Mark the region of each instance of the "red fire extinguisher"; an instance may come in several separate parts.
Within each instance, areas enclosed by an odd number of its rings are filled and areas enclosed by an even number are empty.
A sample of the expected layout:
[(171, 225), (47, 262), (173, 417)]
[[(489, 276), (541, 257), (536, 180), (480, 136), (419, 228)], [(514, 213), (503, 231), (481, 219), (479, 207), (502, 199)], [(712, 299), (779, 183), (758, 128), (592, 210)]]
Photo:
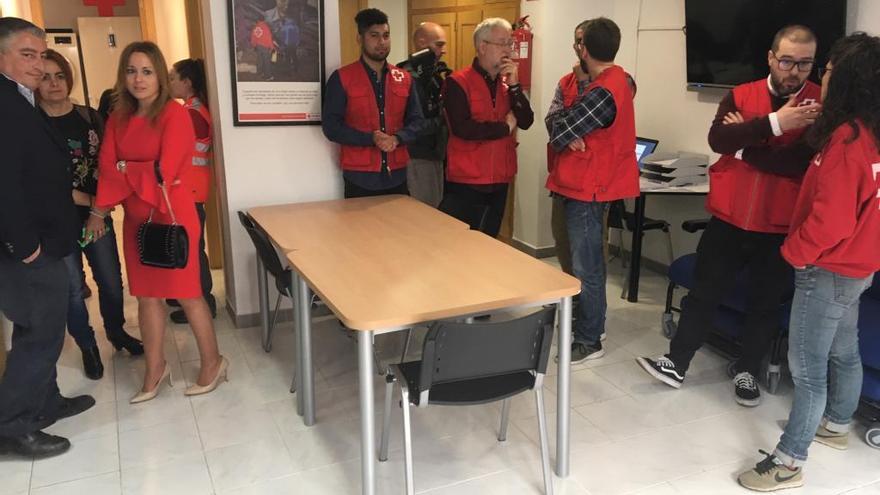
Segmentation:
[(527, 21), (528, 15), (518, 20), (512, 33), (513, 48), (512, 58), (518, 63), (518, 71), (519, 81), (522, 89), (526, 90), (530, 89), (531, 79), (531, 71), (533, 44), (533, 34), (530, 26)]

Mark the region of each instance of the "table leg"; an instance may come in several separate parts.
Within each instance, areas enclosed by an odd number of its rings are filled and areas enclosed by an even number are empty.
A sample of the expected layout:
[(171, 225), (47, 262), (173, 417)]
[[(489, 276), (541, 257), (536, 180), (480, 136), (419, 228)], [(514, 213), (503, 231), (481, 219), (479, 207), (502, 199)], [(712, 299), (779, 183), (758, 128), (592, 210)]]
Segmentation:
[(303, 333), (301, 312), (302, 312), (299, 295), (301, 278), (295, 271), (291, 271), (291, 291), (295, 332), (294, 336), (295, 344), (295, 362), (294, 385), (296, 391), (297, 415), (304, 416), (304, 383), (303, 379), (304, 369), (303, 364), (304, 360), (303, 353), (302, 337)]
[(302, 362), (300, 366), (302, 376), (301, 380), (303, 401), (303, 417), (305, 425), (310, 426), (315, 423), (314, 378), (314, 373), (312, 357), (311, 332), (311, 313), (310, 296), (311, 292), (304, 278), (299, 276), (298, 284), (299, 288), (297, 293), (299, 310), (300, 326), (300, 341), (301, 347), (300, 356)]
[(262, 347), (265, 352), (269, 352), (270, 348), (270, 334), (269, 325), (270, 317), (269, 312), (268, 279), (268, 273), (260, 257), (257, 256), (258, 297), (259, 297), (260, 318), (262, 337)]
[(559, 303), (558, 322), (558, 357), (557, 402), (557, 435), (556, 474), (562, 478), (567, 477), (569, 473), (569, 451), (570, 441), (569, 437), (570, 423), (570, 398), (571, 348), (572, 330), (571, 326), (572, 316), (572, 297), (563, 297)]
[(635, 198), (634, 223), (632, 235), (631, 252), (630, 274), (628, 282), (629, 283), (627, 300), (630, 302), (638, 302), (638, 298), (640, 271), (643, 231), (643, 227), (645, 215), (645, 198), (643, 194)]
[(361, 414), (361, 445), (362, 467), (362, 494), (367, 495), (372, 495), (376, 494), (375, 477), (375, 437), (373, 375), (374, 371), (373, 358), (373, 331), (363, 331), (358, 334), (359, 391)]

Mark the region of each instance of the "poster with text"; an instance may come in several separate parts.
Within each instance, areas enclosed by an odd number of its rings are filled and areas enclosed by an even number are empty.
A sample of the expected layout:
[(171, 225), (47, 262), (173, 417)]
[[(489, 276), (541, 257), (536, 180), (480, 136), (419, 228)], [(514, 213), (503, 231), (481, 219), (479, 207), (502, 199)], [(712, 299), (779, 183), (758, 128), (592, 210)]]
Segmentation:
[(323, 0), (228, 0), (229, 16), (230, 47), (232, 63), (234, 125), (278, 125), (319, 124), (321, 119), (322, 86), (324, 77), (323, 34)]

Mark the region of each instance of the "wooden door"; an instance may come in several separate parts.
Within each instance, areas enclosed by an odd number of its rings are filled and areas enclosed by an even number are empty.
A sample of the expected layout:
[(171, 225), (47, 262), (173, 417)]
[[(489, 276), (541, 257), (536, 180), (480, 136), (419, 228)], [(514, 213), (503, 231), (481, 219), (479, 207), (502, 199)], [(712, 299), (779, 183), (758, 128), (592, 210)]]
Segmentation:
[(505, 19), (513, 24), (517, 19), (519, 9), (517, 5), (508, 2), (503, 4), (488, 4), (483, 7), (483, 19), (497, 17)]
[(457, 14), (456, 25), (457, 60), (458, 64), (452, 67), (455, 69), (460, 69), (466, 67), (471, 64), (476, 55), (476, 51), (473, 40), (473, 34), (476, 27), (483, 19), (482, 10), (478, 10), (461, 11)]
[[(445, 62), (451, 67), (457, 67), (457, 54), (456, 50), (458, 45), (456, 37), (456, 14), (448, 12), (447, 13), (425, 14), (410, 15), (410, 27), (409, 32), (412, 34), (421, 22), (433, 22), (439, 24), (446, 32), (447, 43), (446, 48)], [(413, 53), (416, 50), (412, 43), (412, 38), (410, 35), (409, 48), (409, 53)]]
[(368, 7), (367, 0), (339, 0), (339, 22), (341, 53), (341, 66), (348, 64), (358, 59), (360, 55), (361, 51), (360, 47), (357, 42), (357, 28), (354, 19), (357, 13), (361, 10)]
[(441, 9), (453, 7), (457, 6), (457, 0), (411, 0), (409, 5), (410, 11), (414, 10), (429, 9)]

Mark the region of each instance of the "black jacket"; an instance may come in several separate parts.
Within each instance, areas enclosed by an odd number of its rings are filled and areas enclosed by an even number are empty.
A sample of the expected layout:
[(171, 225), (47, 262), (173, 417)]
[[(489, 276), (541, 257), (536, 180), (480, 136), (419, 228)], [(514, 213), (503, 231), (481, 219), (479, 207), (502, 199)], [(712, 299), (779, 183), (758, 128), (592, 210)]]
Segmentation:
[(451, 72), (443, 61), (424, 66), (414, 66), (411, 59), (398, 63), (398, 67), (408, 71), (413, 79), (413, 86), (416, 90), (422, 107), (423, 115), (428, 124), (413, 143), (407, 143), (407, 150), (412, 158), (441, 161), (445, 158), (448, 135), (442, 110), (441, 91), (444, 79)]
[[(56, 132), (44, 112), (34, 107), (19, 93), (17, 84), (0, 74), (0, 191), (0, 308), (12, 322), (28, 327), (32, 321), (35, 298), (44, 296), (40, 287), (34, 285), (31, 271), (58, 262), (73, 250), (80, 228), (72, 198), (72, 164), (67, 145)], [(40, 246), (41, 255), (27, 265), (22, 262)]]

